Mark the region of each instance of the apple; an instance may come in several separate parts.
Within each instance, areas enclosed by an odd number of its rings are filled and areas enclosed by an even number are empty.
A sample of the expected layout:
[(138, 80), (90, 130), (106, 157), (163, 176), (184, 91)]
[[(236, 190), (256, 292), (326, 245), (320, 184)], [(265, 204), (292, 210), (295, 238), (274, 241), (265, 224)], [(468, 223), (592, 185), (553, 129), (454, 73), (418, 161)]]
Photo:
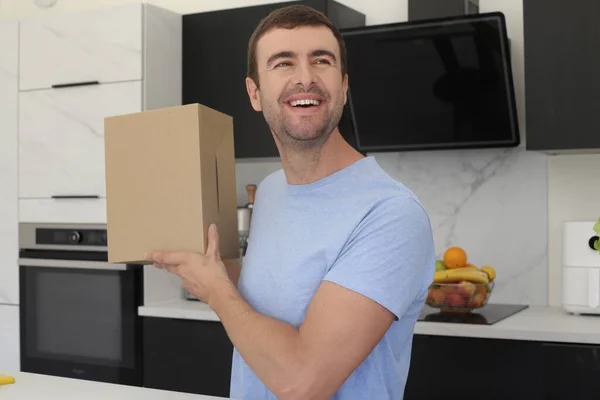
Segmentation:
[(485, 302), (486, 296), (479, 293), (477, 293), (473, 298), (470, 303), (470, 306), (475, 308), (479, 308), (483, 306)]
[(459, 288), (459, 293), (468, 298), (471, 298), (476, 292), (477, 286), (471, 282), (467, 281), (463, 281), (459, 282), (461, 285)]
[(451, 293), (447, 298), (447, 305), (451, 307), (456, 307), (460, 308), (466, 306), (466, 302), (464, 298), (460, 294), (456, 293)]
[(435, 271), (442, 271), (447, 269), (443, 261), (441, 260), (436, 260), (436, 264)]
[(433, 306), (439, 306), (443, 304), (445, 300), (446, 296), (444, 292), (440, 289), (430, 289), (428, 295), (427, 300), (427, 304)]
[(483, 296), (483, 298), (487, 297), (488, 293), (488, 289), (486, 285), (477, 285), (476, 290), (476, 294)]
[(455, 293), (458, 288), (456, 285), (443, 285), (440, 290), (447, 295), (454, 293)]

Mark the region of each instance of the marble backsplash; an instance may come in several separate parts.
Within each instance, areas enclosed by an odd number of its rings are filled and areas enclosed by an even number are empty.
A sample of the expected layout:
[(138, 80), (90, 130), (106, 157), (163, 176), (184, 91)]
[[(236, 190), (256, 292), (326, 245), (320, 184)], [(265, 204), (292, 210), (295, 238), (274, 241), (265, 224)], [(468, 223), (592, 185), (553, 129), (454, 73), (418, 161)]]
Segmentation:
[[(478, 266), (491, 265), (497, 270), (497, 280), (490, 302), (497, 303), (547, 305), (547, 167), (545, 154), (527, 151), (522, 147), (503, 149), (482, 149), (380, 153), (373, 154), (382, 168), (395, 178), (413, 190), (421, 200), (430, 215), (438, 257), (450, 246), (460, 246), (467, 251), (470, 262)], [(282, 167), (278, 160), (268, 161), (242, 161), (237, 164), (238, 202), (241, 206), (246, 203), (245, 187), (246, 183), (257, 183), (269, 173)]]
[(376, 155), (380, 165), (391, 175), (413, 190), (421, 200), (430, 215), (438, 257), (450, 246), (460, 246), (467, 252), (470, 262), (478, 266), (491, 265), (497, 270), (496, 284), (490, 302), (501, 303), (543, 305), (547, 304), (547, 172), (546, 155), (525, 150), (520, 148), (398, 153), (384, 153)]

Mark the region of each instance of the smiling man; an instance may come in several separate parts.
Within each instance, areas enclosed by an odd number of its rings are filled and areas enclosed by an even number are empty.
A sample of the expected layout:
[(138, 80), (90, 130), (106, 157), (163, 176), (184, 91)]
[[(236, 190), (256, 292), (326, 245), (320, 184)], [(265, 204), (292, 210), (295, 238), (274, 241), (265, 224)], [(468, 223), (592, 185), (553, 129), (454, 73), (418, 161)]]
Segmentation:
[(280, 153), (283, 169), (263, 179), (257, 191), (247, 253), (242, 267), (220, 260), (217, 227), (211, 225), (207, 254), (183, 253), (148, 253), (147, 259), (181, 277), (186, 289), (208, 303), (218, 315), (235, 347), (231, 383), (231, 397), (243, 399), (356, 399), (397, 400), (403, 397), (410, 361), (414, 325), (423, 305), (435, 266), (434, 246), (428, 215), (412, 192), (383, 171), (373, 157), (364, 157), (344, 141), (337, 127), (346, 101), (348, 82), (344, 44), (341, 35), (323, 14), (307, 7), (294, 5), (276, 10), (260, 22), (249, 42), (247, 90), (254, 109), (263, 113)]

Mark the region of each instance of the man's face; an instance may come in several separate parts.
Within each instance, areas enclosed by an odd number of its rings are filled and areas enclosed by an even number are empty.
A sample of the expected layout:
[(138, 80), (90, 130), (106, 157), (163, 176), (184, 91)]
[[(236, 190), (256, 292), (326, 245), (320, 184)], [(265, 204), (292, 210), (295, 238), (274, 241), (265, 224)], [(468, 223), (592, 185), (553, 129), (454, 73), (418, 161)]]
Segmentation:
[(347, 86), (347, 76), (342, 77), (339, 47), (334, 35), (328, 28), (324, 27), (301, 27), (293, 29), (275, 29), (266, 33), (257, 43), (256, 54), (260, 88), (250, 78), (246, 80), (247, 88), (254, 110), (263, 112), (267, 122), (279, 141), (287, 148), (312, 148), (317, 147), (326, 141), (330, 134), (337, 126), (341, 117), (346, 100)]

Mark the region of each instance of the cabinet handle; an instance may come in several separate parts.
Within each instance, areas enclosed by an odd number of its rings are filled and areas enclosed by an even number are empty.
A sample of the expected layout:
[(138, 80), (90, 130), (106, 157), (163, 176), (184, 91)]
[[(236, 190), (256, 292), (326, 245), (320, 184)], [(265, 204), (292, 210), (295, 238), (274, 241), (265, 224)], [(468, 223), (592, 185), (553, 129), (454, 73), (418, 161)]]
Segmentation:
[(61, 84), (56, 84), (52, 85), (52, 88), (63, 88), (79, 86), (95, 85), (99, 85), (99, 81), (86, 81), (84, 82), (67, 83)]
[(97, 199), (100, 197), (97, 195), (53, 195), (52, 198), (55, 199)]

